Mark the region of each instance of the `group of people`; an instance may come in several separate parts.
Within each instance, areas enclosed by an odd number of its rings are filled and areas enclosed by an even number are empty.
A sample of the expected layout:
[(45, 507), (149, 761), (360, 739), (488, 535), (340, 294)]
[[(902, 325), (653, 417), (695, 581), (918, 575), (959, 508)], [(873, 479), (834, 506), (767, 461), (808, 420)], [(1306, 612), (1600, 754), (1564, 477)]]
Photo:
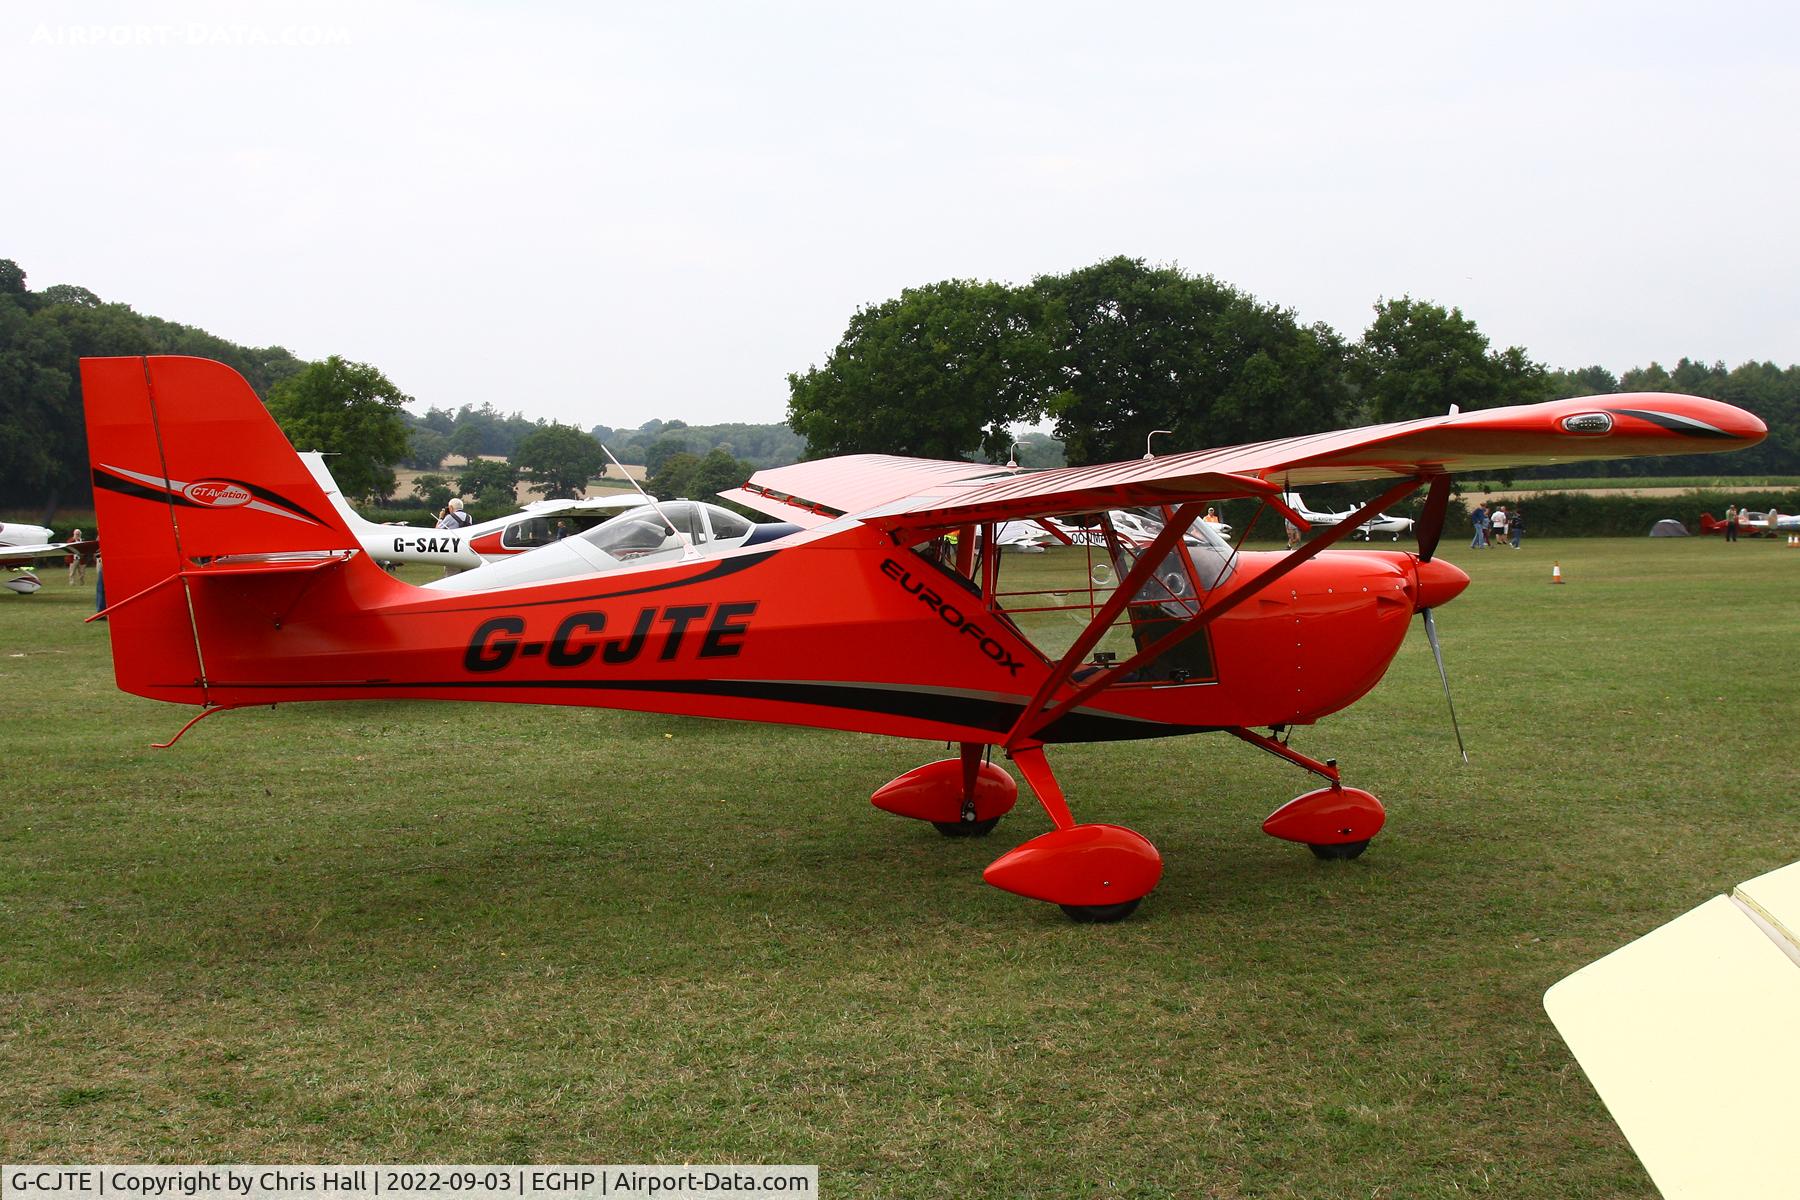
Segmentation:
[(1516, 505), (1510, 515), (1503, 504), (1496, 504), (1491, 512), (1485, 503), (1480, 503), (1472, 512), (1473, 537), (1470, 544), (1471, 548), (1487, 548), (1493, 544), (1506, 545), (1519, 550), (1525, 525), (1522, 507)]

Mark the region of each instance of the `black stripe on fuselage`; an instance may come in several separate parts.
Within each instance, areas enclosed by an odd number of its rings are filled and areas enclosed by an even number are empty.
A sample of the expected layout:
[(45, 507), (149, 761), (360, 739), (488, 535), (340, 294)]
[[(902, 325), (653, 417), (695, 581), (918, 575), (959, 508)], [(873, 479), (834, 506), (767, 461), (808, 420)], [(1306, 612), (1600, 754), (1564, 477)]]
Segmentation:
[[(488, 689), (635, 692), (724, 697), (876, 713), (983, 729), (1000, 736), (1010, 730), (1022, 710), (1023, 704), (941, 692), (895, 689), (835, 683), (746, 680), (630, 680), (556, 679), (538, 680), (375, 681), (314, 683), (274, 683), (211, 681), (212, 689), (281, 690), (318, 688), (384, 690)], [(1070, 712), (1039, 733), (1036, 740), (1053, 743), (1135, 740), (1213, 731), (1221, 727), (1174, 724), (1085, 712)]]

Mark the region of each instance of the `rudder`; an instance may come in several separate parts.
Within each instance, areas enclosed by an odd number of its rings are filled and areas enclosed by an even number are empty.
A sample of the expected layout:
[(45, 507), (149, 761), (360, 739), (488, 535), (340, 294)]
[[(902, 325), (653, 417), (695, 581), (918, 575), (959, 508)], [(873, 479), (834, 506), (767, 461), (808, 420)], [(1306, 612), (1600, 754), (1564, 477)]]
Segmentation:
[(221, 556), (353, 551), (358, 545), (248, 383), (228, 366), (205, 359), (156, 356), (81, 360), (81, 374), (98, 526), (103, 536), (102, 552), (117, 683), (124, 690), (154, 698), (192, 703), (206, 700), (203, 644), (184, 572)]

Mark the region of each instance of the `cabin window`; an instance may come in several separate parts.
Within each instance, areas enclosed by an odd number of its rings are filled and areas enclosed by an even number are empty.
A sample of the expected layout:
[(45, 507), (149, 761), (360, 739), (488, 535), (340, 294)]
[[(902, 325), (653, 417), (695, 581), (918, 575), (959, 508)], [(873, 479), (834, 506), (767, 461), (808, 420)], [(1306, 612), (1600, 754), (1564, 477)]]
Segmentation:
[(613, 558), (625, 560), (639, 558), (671, 548), (680, 548), (682, 542), (671, 529), (671, 524), (690, 536), (696, 543), (705, 540), (692, 534), (697, 523), (694, 506), (687, 502), (671, 502), (630, 511), (578, 536)]
[(722, 540), (738, 538), (747, 534), (750, 529), (750, 522), (741, 516), (721, 507), (707, 505), (707, 514), (711, 525), (713, 538)]
[[(1065, 517), (1055, 525), (1072, 544), (1046, 538), (1041, 551), (1003, 545), (990, 566), (983, 557), (973, 569), (973, 582), (982, 587), (990, 610), (999, 613), (1049, 661), (1058, 660), (1074, 645), (1133, 569), (1141, 553), (1162, 530), (1166, 515), (1156, 510), (1125, 510)], [(1182, 541), (1169, 550), (1090, 651), (1078, 675), (1128, 660), (1203, 610), (1207, 596), (1231, 576), (1233, 547), (1209, 525), (1196, 521)], [(1131, 672), (1124, 683), (1160, 684), (1206, 682), (1215, 678), (1208, 631), (1203, 630)]]

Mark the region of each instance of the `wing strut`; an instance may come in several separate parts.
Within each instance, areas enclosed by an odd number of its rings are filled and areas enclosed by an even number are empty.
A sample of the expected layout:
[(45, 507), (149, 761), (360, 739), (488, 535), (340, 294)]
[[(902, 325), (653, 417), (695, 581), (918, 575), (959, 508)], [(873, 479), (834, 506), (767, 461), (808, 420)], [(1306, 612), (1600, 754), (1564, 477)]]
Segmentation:
[[(1419, 487), (1423, 481), (1409, 477), (1327, 530), (1322, 536), (1291, 552), (1279, 564), (1236, 589), (1128, 659), (1096, 674), (1071, 694), (1049, 709), (1041, 708), (1052, 689), (1068, 679), (1076, 661), (1087, 654), (1141, 582), (1139, 571), (1146, 562), (1159, 563), (1169, 547), (1160, 535), (1132, 571), (1035, 695), (1006, 737), (1007, 746), (1030, 738), (1054, 721), (1147, 662), (1153, 661), (1227, 612), (1246, 601), (1338, 541), (1379, 511), (1400, 501)], [(1184, 532), (1193, 519), (1190, 512), (1180, 527)]]
[(1057, 688), (1061, 687), (1104, 635), (1107, 629), (1165, 557), (1174, 543), (1184, 535), (1201, 514), (1201, 504), (1187, 503), (1178, 507), (1159, 533), (1139, 556), (1125, 577), (1039, 687), (1004, 740), (1006, 747), (1016, 747), (1044, 723), (1032, 719)]

